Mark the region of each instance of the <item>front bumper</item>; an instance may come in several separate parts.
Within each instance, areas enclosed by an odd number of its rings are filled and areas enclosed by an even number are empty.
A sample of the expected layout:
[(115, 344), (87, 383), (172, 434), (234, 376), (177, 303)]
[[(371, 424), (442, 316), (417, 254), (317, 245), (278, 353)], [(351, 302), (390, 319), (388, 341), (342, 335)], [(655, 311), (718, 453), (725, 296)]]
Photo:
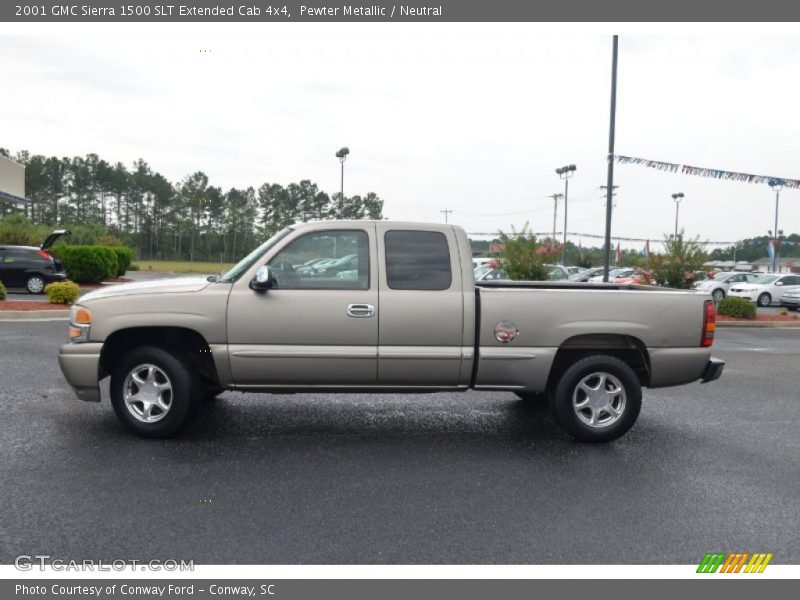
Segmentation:
[(744, 292), (729, 292), (728, 295), (730, 297), (736, 297), (743, 298), (752, 302), (756, 302), (759, 292), (755, 291), (748, 291)]
[(67, 381), (79, 399), (87, 401), (100, 401), (99, 376), (99, 365), (102, 343), (69, 343), (61, 346), (58, 357), (59, 365)]
[(725, 365), (725, 361), (711, 357), (705, 368), (701, 377), (701, 383), (705, 383), (717, 380), (721, 375)]

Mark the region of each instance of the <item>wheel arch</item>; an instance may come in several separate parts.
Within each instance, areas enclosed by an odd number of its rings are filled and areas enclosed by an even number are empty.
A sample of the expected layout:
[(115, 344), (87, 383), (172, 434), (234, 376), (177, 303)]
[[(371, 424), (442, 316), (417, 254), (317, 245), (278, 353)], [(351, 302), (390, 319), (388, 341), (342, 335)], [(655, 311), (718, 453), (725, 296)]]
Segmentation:
[(112, 367), (131, 349), (141, 346), (155, 346), (171, 351), (188, 359), (195, 370), (206, 382), (219, 386), (219, 379), (214, 361), (208, 342), (200, 333), (190, 328), (174, 326), (151, 326), (149, 327), (135, 327), (116, 330), (106, 337), (102, 347), (98, 368), (99, 380), (111, 374)]
[(651, 374), (650, 358), (646, 347), (640, 339), (629, 334), (601, 333), (599, 334), (582, 334), (571, 337), (563, 341), (555, 354), (548, 379), (547, 389), (552, 389), (557, 383), (562, 373), (572, 364), (585, 357), (600, 354), (610, 355), (623, 361), (634, 371), (642, 387), (649, 386)]

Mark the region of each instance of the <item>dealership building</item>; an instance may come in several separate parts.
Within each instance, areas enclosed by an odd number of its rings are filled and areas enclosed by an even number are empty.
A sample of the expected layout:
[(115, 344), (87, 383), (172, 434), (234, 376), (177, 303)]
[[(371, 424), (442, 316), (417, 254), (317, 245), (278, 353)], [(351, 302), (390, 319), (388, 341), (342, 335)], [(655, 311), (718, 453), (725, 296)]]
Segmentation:
[(25, 196), (25, 166), (3, 156), (0, 156), (0, 203), (5, 204), (28, 204), (29, 200)]

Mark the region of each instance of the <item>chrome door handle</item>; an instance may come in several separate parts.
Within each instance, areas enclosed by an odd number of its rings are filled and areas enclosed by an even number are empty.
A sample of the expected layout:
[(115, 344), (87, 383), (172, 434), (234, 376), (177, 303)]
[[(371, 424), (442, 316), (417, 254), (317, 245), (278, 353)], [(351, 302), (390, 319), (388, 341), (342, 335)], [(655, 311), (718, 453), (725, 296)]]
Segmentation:
[(363, 318), (370, 317), (374, 316), (375, 312), (374, 306), (370, 304), (349, 304), (347, 308), (347, 315), (351, 317), (359, 318)]

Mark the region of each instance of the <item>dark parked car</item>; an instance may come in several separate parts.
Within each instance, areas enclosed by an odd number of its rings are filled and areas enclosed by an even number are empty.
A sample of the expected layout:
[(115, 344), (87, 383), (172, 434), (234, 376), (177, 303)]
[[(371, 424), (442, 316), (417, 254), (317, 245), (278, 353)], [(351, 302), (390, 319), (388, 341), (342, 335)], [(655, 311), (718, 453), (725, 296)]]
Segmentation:
[(0, 279), (7, 288), (24, 287), (29, 293), (36, 294), (43, 293), (45, 287), (48, 283), (65, 280), (67, 277), (62, 264), (50, 251), (51, 246), (59, 238), (71, 232), (64, 230), (56, 230), (49, 235), (39, 248), (28, 246), (22, 246), (0, 245)]

